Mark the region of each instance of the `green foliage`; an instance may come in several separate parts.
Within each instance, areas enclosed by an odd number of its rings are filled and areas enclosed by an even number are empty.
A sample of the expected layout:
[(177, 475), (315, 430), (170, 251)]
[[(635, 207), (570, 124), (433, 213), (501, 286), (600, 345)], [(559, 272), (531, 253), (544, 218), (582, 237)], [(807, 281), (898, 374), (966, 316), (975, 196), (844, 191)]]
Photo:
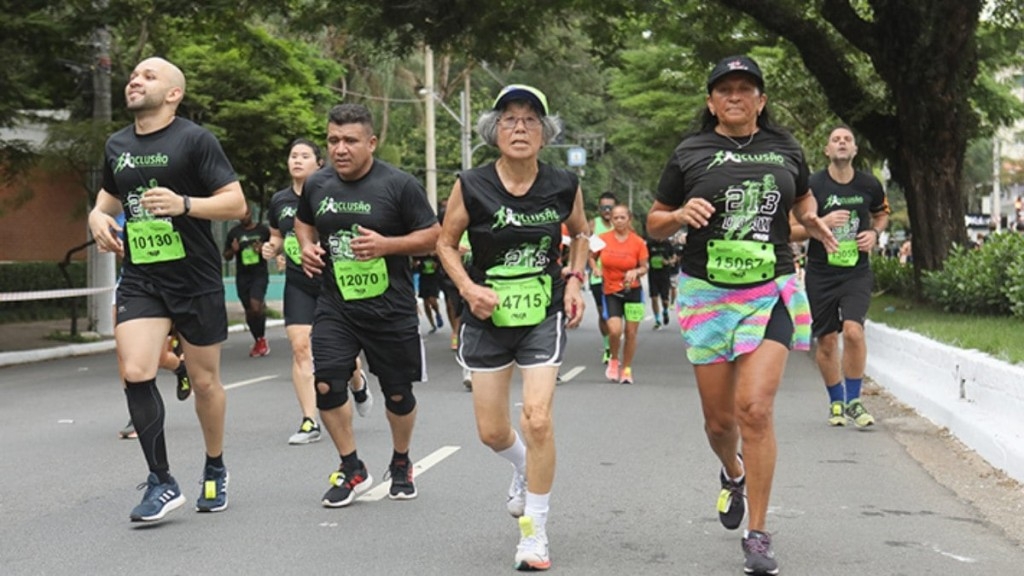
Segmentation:
[(1015, 364), (1024, 363), (1024, 347), (1020, 346), (1020, 335), (1024, 327), (1024, 320), (1015, 317), (950, 313), (933, 304), (910, 298), (901, 298), (886, 294), (872, 298), (868, 315), (870, 321), (881, 323), (893, 328), (909, 330), (943, 343), (965, 349), (974, 349), (988, 354), (1000, 360)]
[(1010, 304), (1012, 314), (1019, 318), (1024, 318), (1024, 256), (1020, 256), (1010, 263), (1007, 270), (1007, 283), (1005, 287), (1005, 294)]
[(996, 314), (1010, 314), (1013, 307), (1009, 294), (1020, 295), (1019, 283), (1015, 285), (1010, 273), (1013, 264), (1024, 261), (1024, 236), (1012, 233), (991, 234), (980, 248), (973, 250), (958, 245), (952, 249), (942, 271), (929, 271), (923, 274), (922, 283), (926, 298), (949, 311), (967, 313)]
[[(0, 293), (9, 292), (24, 292), (70, 288), (56, 263), (52, 262), (24, 262), (0, 264)], [(86, 296), (74, 299), (68, 298), (41, 300), (32, 300), (0, 303), (0, 322), (61, 318), (65, 317), (73, 299), (78, 310), (84, 310), (86, 305)], [(82, 262), (72, 262), (67, 269), (72, 281), (72, 288), (81, 288), (86, 286), (86, 264)]]
[(889, 258), (873, 255), (870, 260), (870, 264), (874, 277), (874, 291), (877, 295), (882, 293), (907, 298), (914, 298), (916, 290), (914, 284), (914, 272), (912, 264), (901, 264), (898, 258)]
[(218, 136), (227, 155), (243, 183), (247, 196), (262, 208), (266, 205), (271, 194), (288, 183), (286, 163), (288, 144), (298, 136), (324, 142), (326, 111), (335, 98), (327, 86), (342, 73), (340, 67), (318, 55), (311, 47), (301, 42), (273, 37), (264, 29), (243, 26), (226, 35), (188, 38), (168, 55), (187, 73), (188, 93), (179, 113), (202, 124)]

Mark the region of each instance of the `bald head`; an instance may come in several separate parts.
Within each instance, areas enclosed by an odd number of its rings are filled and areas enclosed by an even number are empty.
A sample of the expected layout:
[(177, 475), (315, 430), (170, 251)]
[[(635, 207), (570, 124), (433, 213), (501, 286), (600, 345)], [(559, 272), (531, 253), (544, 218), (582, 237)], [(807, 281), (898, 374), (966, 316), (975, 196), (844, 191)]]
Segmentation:
[(151, 57), (139, 63), (135, 70), (146, 69), (151, 69), (155, 71), (172, 87), (180, 88), (183, 94), (185, 92), (186, 82), (183, 72), (174, 64), (160, 57)]
[(179, 68), (163, 58), (153, 57), (141, 61), (132, 72), (125, 89), (127, 108), (134, 113), (146, 115), (153, 113), (165, 115), (169, 112), (172, 116), (183, 98), (185, 91), (185, 76)]

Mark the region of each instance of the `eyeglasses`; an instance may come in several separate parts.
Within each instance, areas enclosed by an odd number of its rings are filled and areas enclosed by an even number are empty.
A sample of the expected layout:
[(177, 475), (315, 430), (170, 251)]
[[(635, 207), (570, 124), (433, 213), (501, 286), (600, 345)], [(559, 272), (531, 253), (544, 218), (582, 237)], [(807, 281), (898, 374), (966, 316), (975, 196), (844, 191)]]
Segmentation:
[(600, 205), (599, 208), (602, 211), (611, 211), (614, 207), (615, 206), (609, 205)]
[(521, 120), (526, 130), (531, 131), (538, 129), (541, 125), (541, 122), (538, 118), (530, 116), (526, 117), (518, 117), (508, 116), (500, 119), (498, 123), (501, 128), (507, 130), (514, 130), (517, 125)]

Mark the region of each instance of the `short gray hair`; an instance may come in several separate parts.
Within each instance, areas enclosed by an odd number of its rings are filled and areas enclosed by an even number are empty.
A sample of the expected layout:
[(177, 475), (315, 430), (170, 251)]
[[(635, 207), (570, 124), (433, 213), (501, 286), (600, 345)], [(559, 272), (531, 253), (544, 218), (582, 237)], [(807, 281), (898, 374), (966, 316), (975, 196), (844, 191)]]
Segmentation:
[[(491, 146), (496, 146), (497, 142), (498, 123), (504, 110), (490, 110), (481, 114), (477, 122), (476, 128), (478, 133), (485, 143)], [(551, 144), (562, 131), (562, 124), (561, 120), (557, 115), (553, 116), (548, 116), (542, 115), (540, 117), (543, 133), (543, 140), (544, 144)]]

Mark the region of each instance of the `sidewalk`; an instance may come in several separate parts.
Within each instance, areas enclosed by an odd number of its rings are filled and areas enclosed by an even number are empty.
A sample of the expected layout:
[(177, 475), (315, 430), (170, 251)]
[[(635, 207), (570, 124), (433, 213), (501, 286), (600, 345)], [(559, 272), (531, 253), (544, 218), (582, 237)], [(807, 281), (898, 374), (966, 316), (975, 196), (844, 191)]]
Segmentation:
[[(83, 318), (78, 318), (78, 333), (90, 341), (81, 343), (72, 343), (51, 337), (56, 334), (69, 334), (71, 326), (71, 319), (0, 324), (0, 367), (6, 366), (109, 351), (114, 350), (113, 337), (101, 337), (94, 333), (86, 333), (87, 323)], [(227, 302), (229, 332), (245, 331), (245, 317), (240, 303), (236, 300)], [(267, 301), (268, 308), (276, 311), (280, 317), (283, 310), (283, 300)], [(284, 322), (283, 320), (268, 319), (268, 326), (274, 326)]]

